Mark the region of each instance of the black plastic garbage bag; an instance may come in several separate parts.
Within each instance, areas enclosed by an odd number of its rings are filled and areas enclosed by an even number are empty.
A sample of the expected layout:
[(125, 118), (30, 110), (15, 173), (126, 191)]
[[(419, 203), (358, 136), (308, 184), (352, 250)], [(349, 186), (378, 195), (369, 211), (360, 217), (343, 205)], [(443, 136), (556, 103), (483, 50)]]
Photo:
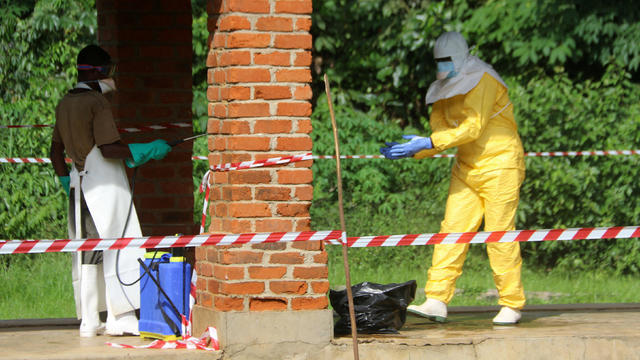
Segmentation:
[[(406, 318), (406, 308), (414, 299), (417, 286), (415, 279), (404, 283), (381, 284), (365, 282), (352, 286), (355, 315), (358, 333), (368, 334), (381, 333), (396, 333), (404, 325)], [(331, 290), (329, 295), (331, 304), (340, 318), (334, 327), (334, 335), (345, 335), (351, 332), (347, 293), (346, 289), (338, 291)]]

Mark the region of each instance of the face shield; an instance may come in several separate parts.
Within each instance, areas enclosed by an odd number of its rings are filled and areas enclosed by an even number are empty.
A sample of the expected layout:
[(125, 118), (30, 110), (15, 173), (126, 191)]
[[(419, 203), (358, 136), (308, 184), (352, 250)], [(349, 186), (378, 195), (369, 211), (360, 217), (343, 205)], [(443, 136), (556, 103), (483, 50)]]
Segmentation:
[(97, 82), (102, 93), (104, 94), (117, 90), (115, 82), (113, 78), (116, 72), (116, 64), (110, 64), (98, 66), (85, 64), (78, 64), (76, 69), (84, 71), (95, 70), (101, 75), (101, 79), (97, 80), (91, 80), (87, 82)]
[(78, 70), (97, 70), (100, 74), (106, 78), (110, 78), (114, 76), (116, 72), (117, 68), (115, 64), (110, 64), (98, 66), (85, 64), (78, 64), (77, 67)]

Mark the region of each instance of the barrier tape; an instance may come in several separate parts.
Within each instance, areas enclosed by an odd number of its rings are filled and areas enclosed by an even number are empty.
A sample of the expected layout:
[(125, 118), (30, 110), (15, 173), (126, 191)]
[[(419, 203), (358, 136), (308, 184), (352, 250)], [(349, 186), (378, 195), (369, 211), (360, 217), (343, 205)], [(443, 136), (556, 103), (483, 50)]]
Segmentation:
[[(376, 236), (347, 237), (347, 247), (372, 247), (395, 246), (411, 246), (445, 244), (501, 243), (514, 242), (564, 241), (574, 240), (623, 239), (640, 237), (640, 226), (626, 226), (620, 227), (573, 228), (565, 229), (530, 230), (497, 231), (491, 232), (440, 233), (435, 233), (400, 235)], [(332, 239), (328, 239), (329, 244), (340, 245), (341, 243)]]
[[(283, 164), (307, 160), (320, 159), (335, 159), (335, 156), (327, 155), (314, 155), (310, 152), (303, 155), (288, 156), (255, 161), (247, 161), (239, 163), (229, 163), (211, 166), (210, 171), (225, 171), (236, 170)], [(535, 157), (579, 156), (592, 156), (615, 155), (640, 155), (640, 150), (612, 150), (610, 151), (579, 151), (557, 152), (528, 152), (524, 156)], [(341, 155), (340, 159), (383, 159), (384, 155)], [(433, 158), (451, 158), (456, 157), (456, 154), (437, 154), (430, 157)], [(198, 159), (209, 159), (205, 157), (198, 157)]]
[[(189, 123), (178, 122), (176, 123), (164, 123), (133, 127), (122, 128), (118, 128), (119, 133), (132, 133), (149, 131), (162, 130), (172, 128), (191, 128), (193, 125)], [(38, 124), (34, 125), (0, 125), (0, 128), (49, 128), (55, 126), (50, 124)]]
[(167, 123), (157, 124), (142, 126), (123, 128), (118, 129), (120, 133), (133, 133), (151, 131), (168, 129), (173, 128), (192, 128), (193, 125), (190, 123), (184, 123), (180, 122), (178, 123)]
[(42, 128), (53, 127), (53, 125), (47, 124), (36, 124), (34, 125), (0, 125), (0, 128)]
[(220, 349), (216, 327), (208, 327), (204, 334), (199, 338), (191, 337), (192, 318), (193, 310), (196, 300), (196, 292), (197, 274), (194, 269), (191, 279), (189, 298), (189, 317), (188, 321), (181, 313), (181, 333), (182, 339), (170, 341), (160, 340), (155, 340), (146, 345), (137, 346), (107, 342), (107, 345), (118, 348), (126, 348), (131, 349), (135, 348), (142, 349), (196, 349), (208, 351), (216, 351)]
[[(229, 163), (210, 166), (212, 171), (226, 171), (243, 169), (282, 164), (306, 160), (323, 159), (335, 159), (335, 156), (329, 155), (313, 155), (309, 153), (302, 155), (288, 156), (275, 158), (264, 160), (248, 161), (237, 163)], [(636, 155), (640, 155), (640, 150), (599, 150), (595, 151), (576, 151), (536, 152), (528, 152), (524, 154), (527, 157), (543, 157), (584, 156), (612, 156), (621, 155), (625, 156)], [(0, 163), (50, 163), (50, 158), (20, 157), (10, 158), (8, 157), (0, 157)], [(340, 159), (384, 159), (383, 155), (341, 155)], [(437, 154), (430, 157), (433, 158), (454, 158), (457, 154)], [(192, 156), (192, 160), (209, 160), (208, 156)], [(66, 162), (72, 162), (67, 157)]]
[(264, 160), (248, 161), (237, 163), (230, 163), (218, 165), (214, 165), (210, 167), (210, 171), (227, 171), (245, 169), (268, 166), (284, 164), (314, 159), (312, 153), (307, 153), (305, 154), (271, 158)]
[[(51, 163), (51, 162), (50, 158), (35, 158), (31, 157), (21, 158), (12, 158), (0, 157), (0, 163), (10, 163), (14, 164), (21, 163)], [(65, 160), (67, 163), (71, 162), (71, 159), (66, 158)]]
[(525, 153), (525, 156), (532, 157), (550, 157), (573, 156), (600, 156), (609, 155), (613, 156), (620, 155), (640, 155), (640, 150), (597, 150), (595, 151), (566, 151), (544, 152), (529, 152)]
[[(526, 152), (523, 156), (530, 157), (550, 157), (573, 156), (596, 156), (613, 155), (611, 156), (620, 155), (640, 155), (640, 150), (598, 150), (594, 151), (564, 151), (542, 152)], [(385, 157), (382, 155), (341, 155), (340, 159), (381, 159)], [(456, 154), (435, 154), (430, 158), (452, 158), (456, 157)], [(335, 156), (320, 155), (312, 157), (315, 159), (335, 159)]]
[(200, 230), (200, 234), (204, 233), (206, 223), (209, 198), (210, 192), (210, 188), (209, 179), (211, 172), (207, 171), (203, 177), (199, 189), (200, 194), (205, 190), (205, 194), (203, 203), (201, 223)]
[[(197, 273), (195, 269), (192, 272), (189, 297), (189, 309), (190, 309), (188, 322), (186, 325), (183, 320), (182, 332), (183, 336), (191, 336), (192, 333), (193, 309), (196, 302), (197, 280)], [(217, 341), (217, 335), (216, 337), (216, 343)], [(183, 319), (184, 321), (184, 316)]]
[(135, 238), (74, 239), (60, 239), (0, 240), (0, 254), (35, 253), (110, 250), (115, 250), (127, 248), (146, 248), (191, 247), (213, 245), (233, 245), (237, 244), (306, 241), (313, 241), (335, 239), (340, 239), (341, 231), (304, 231), (299, 232), (252, 233), (240, 234), (187, 235), (179, 236), (154, 236)]
[[(385, 157), (382, 155), (341, 155), (340, 158), (343, 159), (382, 159)], [(334, 159), (337, 157), (334, 155), (315, 155), (314, 154), (313, 159)], [(438, 155), (434, 155), (434, 157), (443, 157), (446, 155), (440, 154), (436, 154)]]
[[(47, 164), (51, 163), (51, 158), (35, 158), (31, 157), (23, 158), (6, 158), (0, 157), (0, 163), (10, 163), (14, 164), (27, 163), (34, 163)], [(209, 158), (205, 156), (192, 156), (192, 160), (206, 160)], [(66, 163), (72, 163), (72, 159), (68, 158), (64, 158)]]
[(197, 338), (190, 336), (182, 340), (169, 341), (159, 340), (155, 340), (149, 344), (145, 345), (137, 346), (107, 342), (105, 343), (112, 347), (130, 349), (195, 349), (209, 351), (216, 351), (220, 349), (216, 327), (209, 327), (200, 338)]
[[(213, 245), (225, 245), (304, 241), (326, 241), (330, 244), (339, 245), (343, 243), (343, 233), (337, 230), (321, 231), (230, 234), (174, 236), (155, 236), (135, 238), (28, 240), (0, 240), (0, 254), (59, 252), (114, 250), (126, 248), (146, 248), (189, 247)], [(640, 226), (621, 226), (619, 227), (608, 227), (505, 231), (450, 233), (434, 233), (399, 235), (347, 237), (347, 247), (415, 246), (422, 245), (525, 242), (614, 239), (640, 238)]]

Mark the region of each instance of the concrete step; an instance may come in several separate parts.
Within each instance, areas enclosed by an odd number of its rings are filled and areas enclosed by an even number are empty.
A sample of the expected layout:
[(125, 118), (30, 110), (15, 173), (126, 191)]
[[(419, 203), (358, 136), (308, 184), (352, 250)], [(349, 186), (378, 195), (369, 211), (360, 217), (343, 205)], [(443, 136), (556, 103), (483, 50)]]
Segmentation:
[[(499, 307), (476, 307), (452, 308), (447, 322), (443, 324), (432, 323), (423, 318), (408, 316), (405, 325), (398, 334), (372, 335), (359, 335), (360, 359), (427, 359), (431, 360), (472, 359), (482, 360), (511, 359), (640, 359), (640, 304), (582, 304), (529, 306), (525, 309), (521, 323), (515, 326), (493, 326), (491, 320)], [(151, 342), (137, 337), (108, 337), (78, 338), (77, 321), (66, 319), (0, 321), (0, 359), (66, 359), (70, 360), (85, 359), (272, 359), (344, 360), (353, 358), (352, 338), (340, 337), (323, 346), (300, 343), (286, 339), (274, 344), (249, 346), (231, 353), (194, 350), (119, 349), (106, 346), (106, 341), (140, 346)]]

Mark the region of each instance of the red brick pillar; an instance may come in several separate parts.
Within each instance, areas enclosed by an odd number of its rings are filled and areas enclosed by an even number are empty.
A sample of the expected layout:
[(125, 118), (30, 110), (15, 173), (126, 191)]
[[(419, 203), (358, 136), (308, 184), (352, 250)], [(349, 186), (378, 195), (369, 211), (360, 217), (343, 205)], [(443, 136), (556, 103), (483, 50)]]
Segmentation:
[[(208, 57), (209, 145), (211, 164), (256, 160), (310, 152), (312, 147), (310, 136), (311, 94), (311, 55), (312, 39), (310, 33), (312, 0), (283, 1), (275, 0), (216, 0), (209, 3), (210, 52)], [(222, 345), (228, 348), (239, 345), (294, 341), (317, 343), (328, 342), (332, 334), (331, 312), (327, 308), (328, 275), (327, 255), (321, 242), (306, 242), (224, 247), (204, 247), (196, 249), (198, 278), (196, 332), (214, 323), (218, 328)], [(209, 210), (212, 219), (209, 231), (229, 233), (299, 231), (310, 230), (309, 208), (312, 200), (312, 183), (311, 160), (283, 166), (214, 173)]]
[[(98, 41), (111, 55), (118, 67), (116, 82), (118, 90), (111, 98), (116, 119), (120, 127), (145, 126), (168, 122), (191, 123), (192, 84), (191, 5), (190, 0), (145, 0), (129, 1), (97, 0), (98, 20)], [(144, 235), (172, 235), (176, 233), (194, 234), (193, 207), (192, 150), (191, 142), (176, 147), (163, 161), (151, 161), (138, 169), (136, 176), (135, 202)], [(169, 141), (191, 135), (192, 127), (185, 128), (122, 134), (124, 142), (145, 142), (161, 138)]]

